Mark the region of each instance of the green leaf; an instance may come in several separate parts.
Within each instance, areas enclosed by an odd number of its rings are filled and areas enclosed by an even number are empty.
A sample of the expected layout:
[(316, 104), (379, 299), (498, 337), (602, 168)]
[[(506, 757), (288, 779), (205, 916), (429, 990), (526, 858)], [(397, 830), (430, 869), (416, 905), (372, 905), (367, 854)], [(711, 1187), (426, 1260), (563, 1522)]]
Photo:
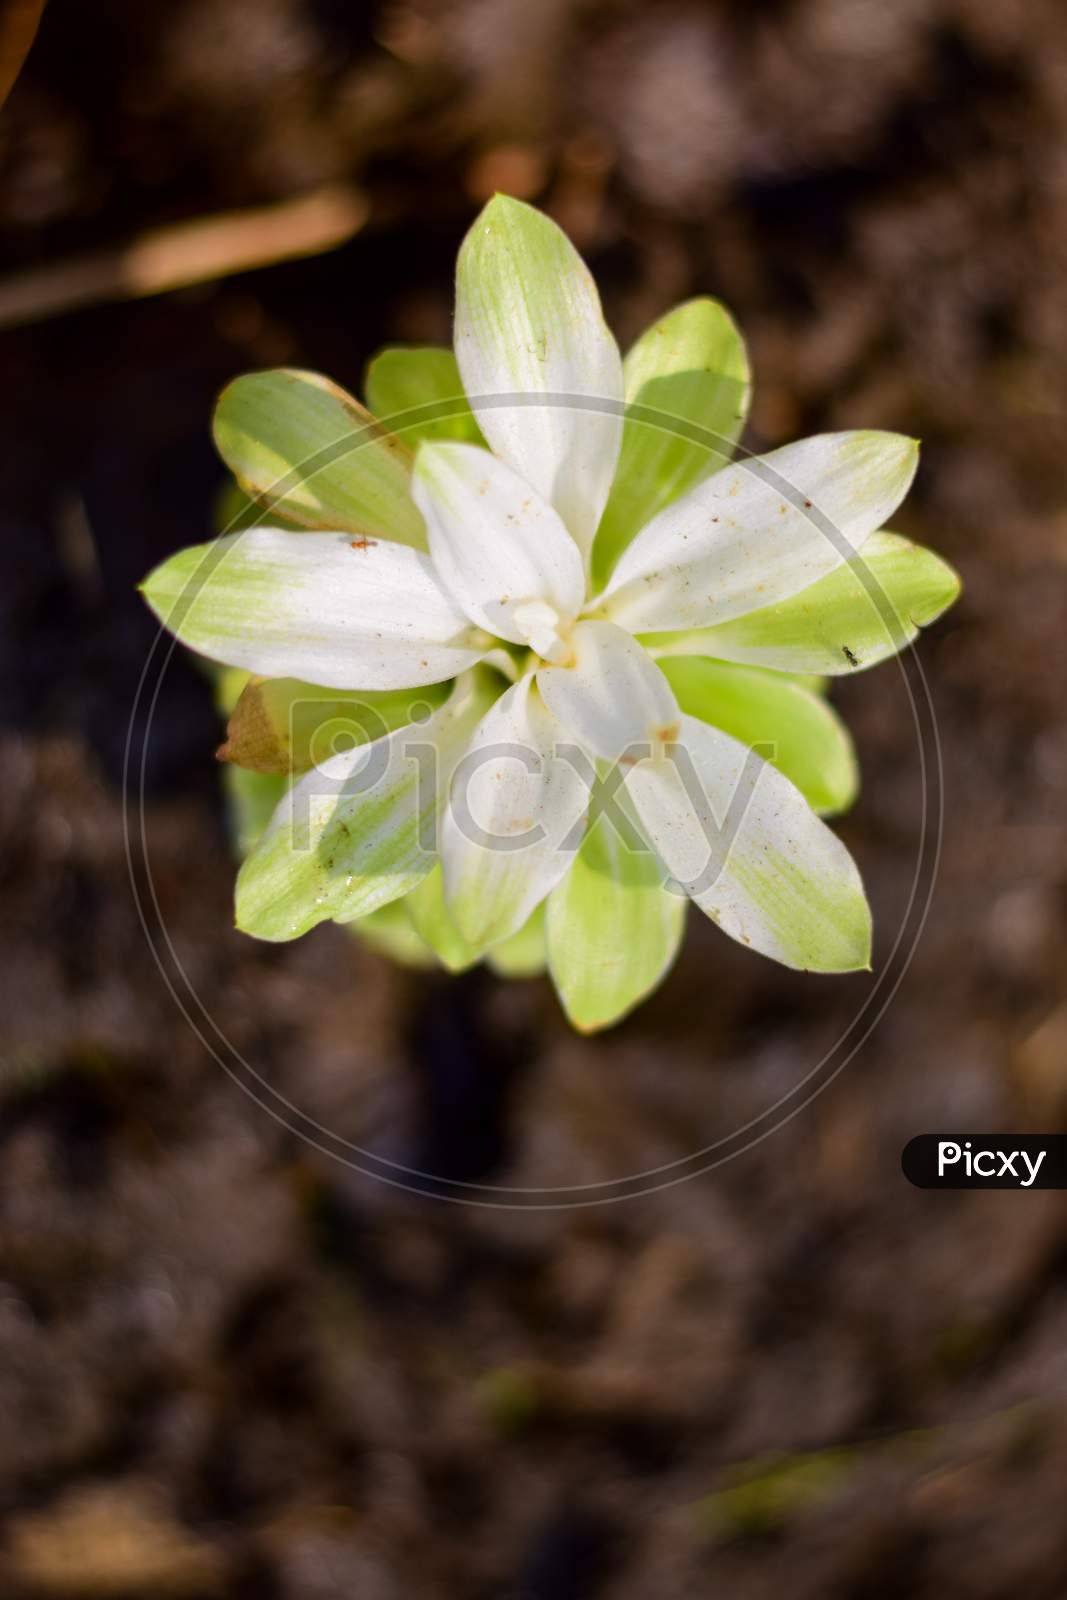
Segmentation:
[(545, 971), (547, 958), (545, 932), (545, 901), (538, 905), (522, 928), (505, 940), (489, 949), (486, 956), (487, 963), (500, 977), (508, 979), (524, 979), (538, 976)]
[(451, 350), (441, 347), (387, 347), (370, 361), (364, 382), (369, 410), (390, 430), (412, 447), (422, 440), (452, 440), (482, 445), (486, 442), (465, 396), (456, 358)]
[(245, 668), (221, 667), (216, 663), (194, 656), (193, 660), (203, 665), (210, 675), (213, 683), (215, 707), (221, 715), (228, 718), (236, 706), (246, 686), (250, 682), (251, 675)]
[(499, 976), (510, 978), (523, 978), (538, 975), (545, 968), (544, 903), (537, 907), (522, 928), (487, 951), (466, 941), (455, 926), (445, 900), (442, 868), (438, 864), (401, 902), (421, 940), (448, 970), (455, 973), (468, 969), (484, 957)]
[(750, 392), (749, 365), (741, 335), (726, 309), (713, 299), (699, 298), (678, 306), (647, 329), (626, 356), (623, 366), (627, 407), (621, 452), (610, 497), (598, 530), (594, 550), (594, 574), (597, 587), (605, 584), (619, 555), (649, 519), (693, 485), (728, 463), (747, 416)]
[(293, 939), (325, 919), (347, 922), (366, 915), (411, 890), (434, 867), (434, 826), (455, 764), (496, 691), (490, 673), (470, 673), (458, 681), (448, 702), (416, 731), (401, 729), (372, 746), (363, 746), (332, 758), (297, 781), (238, 875), (236, 898), (237, 927), (259, 938), (275, 941)]
[(753, 746), (795, 784), (812, 807), (821, 814), (841, 813), (852, 804), (858, 791), (858, 773), (853, 746), (846, 728), (825, 700), (784, 676), (701, 657), (663, 657), (659, 663), (683, 711), (718, 728), (747, 746)]
[(293, 678), (273, 679), (254, 678), (247, 681), (228, 720), (226, 741), (217, 752), (218, 758), (255, 772), (296, 776), (342, 750), (369, 743), (438, 709), (448, 696), (447, 684), (432, 685), (416, 690), (366, 691), (325, 689)]
[(801, 688), (818, 695), (826, 695), (830, 687), (830, 681), (828, 677), (820, 674), (808, 673), (789, 674), (775, 673), (772, 669), (755, 667), (750, 670), (769, 672), (778, 680), (783, 679), (796, 684)]
[[(243, 860), (263, 833), (286, 788), (286, 780), (280, 776), (245, 770), (225, 764), (221, 777), (231, 844), (238, 861)], [(239, 668), (219, 668), (208, 662), (213, 682), (215, 704), (221, 714), (227, 716), (234, 710), (249, 680), (249, 673)]]
[(614, 1024), (659, 984), (675, 957), (683, 935), (686, 903), (684, 896), (666, 891), (663, 871), (653, 851), (630, 848), (602, 815), (588, 831), (570, 870), (553, 891), (548, 900), (546, 927), (549, 970), (569, 1020), (582, 1032), (591, 1032)]
[(225, 766), (222, 775), (223, 789), (226, 801), (229, 828), (234, 851), (239, 860), (243, 860), (261, 837), (286, 789), (285, 779), (275, 775), (249, 771), (233, 766)]
[(521, 929), (487, 951), (471, 944), (461, 936), (450, 915), (445, 901), (442, 868), (438, 865), (401, 902), (421, 940), (449, 971), (456, 973), (469, 968), (484, 956), (500, 976), (514, 978), (535, 976), (545, 969), (544, 904), (538, 905)]
[(872, 534), (849, 562), (792, 596), (712, 627), (687, 632), (642, 635), (643, 641), (658, 657), (665, 652), (710, 655), (787, 672), (841, 675), (872, 666), (897, 653), (956, 600), (961, 580), (951, 567), (932, 551), (885, 530)]
[(451, 918), (444, 898), (443, 873), (438, 863), (404, 899), (403, 904), (412, 925), (426, 945), (433, 951), (444, 966), (451, 972), (460, 972), (476, 963), (482, 952), (462, 938)]
[(212, 514), (212, 525), (218, 533), (229, 534), (264, 525), (269, 522), (273, 526), (283, 527), (292, 531), (301, 531), (303, 525), (285, 517), (276, 509), (270, 510), (263, 504), (252, 498), (231, 478), (227, 478), (215, 498)]
[(406, 966), (422, 969), (437, 967), (437, 962), (433, 952), (416, 932), (405, 910), (406, 900), (396, 900), (383, 905), (377, 910), (345, 925), (349, 932), (367, 945), (375, 952)]
[(216, 447), (246, 493), (303, 527), (368, 534), (425, 549), (424, 528), (408, 489), (413, 456), (407, 446), (381, 426), (353, 397), (321, 375), (290, 369), (277, 369), (245, 375), (231, 382), (219, 397), (213, 421)]

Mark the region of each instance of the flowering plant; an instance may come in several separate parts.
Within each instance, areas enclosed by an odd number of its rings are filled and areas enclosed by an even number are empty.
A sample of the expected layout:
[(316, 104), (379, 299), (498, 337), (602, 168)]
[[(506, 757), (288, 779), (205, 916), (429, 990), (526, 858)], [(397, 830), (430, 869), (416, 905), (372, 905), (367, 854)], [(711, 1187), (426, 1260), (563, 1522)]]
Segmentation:
[(148, 577), (143, 592), (156, 614), (188, 647), (241, 672), (223, 756), (272, 784), (273, 814), (240, 867), (237, 926), (261, 939), (290, 940), (327, 918), (384, 936), (399, 929), (454, 970), (487, 956), (504, 972), (548, 967), (569, 1018), (583, 1030), (613, 1023), (662, 980), (682, 938), (687, 897), (733, 938), (791, 967), (839, 973), (869, 966), (871, 917), (855, 862), (821, 817), (847, 808), (857, 780), (849, 737), (821, 693), (827, 676), (864, 669), (896, 652), (957, 596), (957, 577), (935, 554), (882, 529), (909, 489), (918, 457), (913, 439), (874, 430), (816, 436), (757, 457), (730, 460), (746, 414), (750, 381), (742, 340), (724, 308), (707, 298), (684, 303), (652, 326), (621, 361), (590, 275), (564, 234), (533, 207), (497, 196), (479, 216), (459, 252), (454, 354), (444, 349), (387, 349), (369, 366), (366, 408), (322, 377), (292, 370), (249, 374), (223, 391), (214, 422), (219, 449), (258, 511), (252, 525), (172, 557)]

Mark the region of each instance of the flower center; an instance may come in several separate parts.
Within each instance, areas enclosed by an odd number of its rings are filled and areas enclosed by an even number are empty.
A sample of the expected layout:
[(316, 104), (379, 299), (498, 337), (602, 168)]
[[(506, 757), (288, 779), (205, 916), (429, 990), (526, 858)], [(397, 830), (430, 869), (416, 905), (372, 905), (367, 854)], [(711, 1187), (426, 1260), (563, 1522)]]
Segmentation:
[(538, 598), (517, 604), (512, 613), (512, 620), (534, 653), (553, 665), (568, 665), (573, 659), (573, 651), (566, 637), (566, 631), (556, 610), (548, 603)]

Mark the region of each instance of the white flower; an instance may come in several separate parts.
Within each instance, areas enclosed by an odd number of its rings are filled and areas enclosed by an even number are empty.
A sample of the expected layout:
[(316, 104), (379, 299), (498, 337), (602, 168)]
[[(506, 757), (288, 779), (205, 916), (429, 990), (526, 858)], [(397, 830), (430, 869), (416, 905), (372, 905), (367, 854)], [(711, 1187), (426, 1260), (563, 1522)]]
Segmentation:
[[(530, 207), (498, 197), (483, 211), (460, 252), (454, 356), (470, 408), (456, 403), (456, 368), (447, 352), (386, 352), (370, 371), (369, 398), (390, 425), (419, 444), (416, 456), (333, 385), (305, 373), (263, 374), (235, 383), (220, 402), (215, 435), (242, 482), (294, 527), (257, 527), (173, 557), (144, 586), (155, 612), (193, 649), (263, 677), (382, 697), (383, 736), (318, 764), (293, 786), (240, 873), (238, 924), (261, 938), (289, 939), (326, 917), (351, 922), (405, 895), (418, 930), (454, 965), (512, 939), (546, 899), (548, 962), (570, 1016), (585, 1028), (613, 1020), (661, 978), (681, 939), (682, 900), (664, 884), (670, 874), (729, 935), (789, 966), (843, 972), (869, 965), (870, 913), (851, 856), (814, 810), (843, 809), (855, 784), (847, 739), (823, 700), (785, 673), (848, 671), (888, 655), (954, 598), (955, 578), (932, 554), (879, 531), (907, 491), (917, 462), (915, 441), (878, 431), (825, 435), (726, 466), (747, 406), (747, 369), (737, 330), (714, 302), (693, 301), (653, 326), (622, 364), (591, 278), (562, 232)], [(637, 824), (627, 843), (605, 815), (582, 836), (592, 773), (623, 763), (605, 791), (614, 819)], [(452, 680), (452, 692), (421, 724), (409, 724), (411, 691)], [(764, 762), (750, 748), (761, 730), (778, 746)], [(420, 760), (432, 753), (437, 783), (428, 789)]]

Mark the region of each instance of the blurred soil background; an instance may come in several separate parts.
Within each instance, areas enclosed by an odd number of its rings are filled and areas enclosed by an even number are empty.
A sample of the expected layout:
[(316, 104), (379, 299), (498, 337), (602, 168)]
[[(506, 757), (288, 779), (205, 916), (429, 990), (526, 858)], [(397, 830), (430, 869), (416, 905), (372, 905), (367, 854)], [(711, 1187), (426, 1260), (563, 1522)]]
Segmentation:
[[(86, 256), (111, 258), (154, 230), (337, 188), (360, 226), (340, 249), (153, 298), (123, 297), (2, 332), (0, 910), (0, 1587), (5, 1596), (294, 1600), (677, 1600), (1062, 1597), (1067, 1591), (1067, 1206), (1056, 1193), (933, 1195), (906, 1186), (898, 1154), (920, 1130), (1067, 1130), (1064, 639), (1067, 634), (1067, 17), (1057, 0), (810, 0), (700, 5), (671, 0), (171, 0), (54, 0), (0, 122), (1, 307), (23, 304)], [(705, 1174), (612, 1205), (491, 1207), (492, 1190), (610, 1184), (728, 1137), (802, 1083), (875, 982), (805, 978), (762, 963), (695, 918), (678, 970), (628, 1023), (594, 1040), (570, 1034), (545, 983), (409, 974), (330, 927), (273, 949), (231, 931), (232, 866), (213, 755), (219, 729), (206, 680), (183, 658), (167, 670), (148, 751), (147, 853), (172, 946), (205, 1005), (271, 1088), (338, 1137), (439, 1177), (437, 1197), (388, 1186), (297, 1137), (226, 1074), (176, 1008), (139, 924), (127, 875), (121, 767), (130, 707), (154, 630), (133, 586), (165, 553), (208, 536), (223, 475), (208, 438), (212, 396), (236, 372), (284, 362), (322, 369), (352, 388), (382, 343), (448, 341), (453, 255), (480, 202), (499, 187), (548, 207), (591, 261), (623, 345), (679, 298), (710, 291), (731, 305), (750, 341), (757, 382), (749, 446), (860, 424), (921, 435), (922, 474), (896, 527), (944, 552), (964, 574), (964, 600), (919, 646), (937, 712), (945, 769), (946, 836), (931, 914), (895, 1001), (845, 1070), (777, 1132)], [(869, 882), (883, 966), (906, 906), (922, 823), (922, 770), (904, 678), (892, 664), (834, 691), (857, 737), (865, 789), (842, 829)]]

